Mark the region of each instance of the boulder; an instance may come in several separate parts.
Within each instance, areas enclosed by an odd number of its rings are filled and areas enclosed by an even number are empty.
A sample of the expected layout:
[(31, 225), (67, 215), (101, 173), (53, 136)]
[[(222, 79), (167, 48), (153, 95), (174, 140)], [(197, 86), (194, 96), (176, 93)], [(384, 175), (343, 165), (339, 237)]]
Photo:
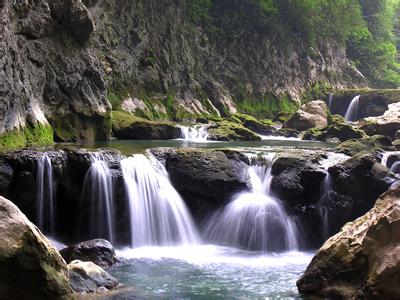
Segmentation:
[(238, 152), (234, 151), (229, 151), (225, 153), (221, 151), (207, 150), (202, 150), (187, 148), (185, 149), (152, 149), (151, 152), (159, 158), (165, 161), (165, 165), (172, 183), (179, 193), (181, 194), (196, 217), (202, 217), (209, 213), (211, 209), (218, 207), (228, 202), (234, 194), (251, 189), (249, 181), (248, 170), (248, 166), (244, 161), (246, 158)]
[(114, 249), (111, 243), (106, 240), (98, 239), (82, 242), (68, 247), (61, 250), (60, 253), (68, 264), (75, 260), (88, 261), (92, 262), (99, 266), (103, 268), (111, 267), (113, 265), (118, 262)]
[(120, 139), (128, 139), (151, 140), (158, 140), (175, 139), (181, 137), (181, 129), (175, 124), (171, 122), (158, 122), (146, 120), (132, 115), (127, 113), (114, 111), (113, 114), (112, 128), (114, 136)]
[(346, 141), (337, 146), (338, 151), (347, 155), (352, 156), (358, 153), (363, 151), (367, 151), (372, 152), (386, 150), (384, 151), (389, 151), (393, 150), (392, 143), (391, 139), (389, 137), (380, 135), (373, 136), (359, 139), (354, 139)]
[(315, 182), (321, 182), (325, 175), (325, 171), (319, 164), (319, 162), (323, 157), (322, 153), (311, 153), (308, 151), (298, 151), (296, 152), (278, 154), (272, 167), (272, 173), (273, 177), (271, 183), (271, 191), (281, 199), (293, 206), (300, 203), (316, 203), (319, 199), (319, 189), (315, 188)]
[(351, 208), (351, 214), (353, 218), (358, 217), (372, 208), (378, 196), (385, 192), (397, 179), (394, 175), (389, 172), (388, 168), (377, 162), (375, 156), (367, 152), (362, 152), (349, 159), (328, 169), (332, 178), (334, 189), (339, 194), (347, 196), (352, 203)]
[(387, 111), (381, 116), (377, 117), (372, 117), (361, 120), (359, 124), (360, 129), (364, 130), (368, 135), (384, 135), (389, 137), (392, 139), (396, 139), (396, 134), (400, 129), (400, 102), (398, 103), (390, 104)]
[(42, 234), (13, 203), (2, 197), (0, 197), (0, 277), (0, 299), (54, 299), (66, 295), (70, 293), (68, 278), (67, 266), (58, 252), (46, 238)]
[(324, 128), (312, 128), (306, 131), (303, 137), (304, 140), (311, 140), (328, 141), (333, 139), (337, 139), (342, 142), (352, 139), (356, 139), (363, 138), (367, 136), (365, 132), (347, 123), (344, 118), (338, 115), (330, 115), (328, 118), (328, 126)]
[(231, 121), (226, 120), (222, 120), (211, 124), (208, 128), (209, 140), (220, 141), (257, 141), (262, 140), (256, 133), (242, 125)]
[(324, 128), (328, 126), (328, 108), (325, 102), (321, 100), (312, 101), (305, 104), (296, 112), (284, 123), (285, 127), (294, 129), (302, 131), (312, 128)]
[(75, 260), (68, 265), (69, 279), (72, 290), (76, 293), (94, 293), (107, 291), (114, 288), (118, 286), (119, 283), (117, 279), (116, 279), (105, 271), (102, 268), (91, 262), (84, 262), (77, 260)]
[(304, 297), (313, 297), (347, 299), (400, 299), (400, 289), (399, 285), (400, 277), (400, 188), (398, 184), (378, 199), (373, 209), (357, 220), (344, 226), (338, 234), (329, 239), (317, 253), (305, 272), (297, 283), (299, 291)]

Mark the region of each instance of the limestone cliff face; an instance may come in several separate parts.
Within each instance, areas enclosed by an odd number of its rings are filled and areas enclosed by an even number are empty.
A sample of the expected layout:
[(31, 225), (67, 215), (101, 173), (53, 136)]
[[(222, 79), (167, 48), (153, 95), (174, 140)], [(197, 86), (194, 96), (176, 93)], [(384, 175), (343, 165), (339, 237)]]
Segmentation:
[(14, 131), (27, 126), (33, 126), (38, 123), (45, 124), (49, 122), (55, 129), (57, 137), (62, 140), (93, 139), (99, 139), (108, 137), (108, 131), (105, 125), (110, 105), (106, 98), (106, 88), (100, 63), (92, 51), (85, 46), (89, 39), (94, 29), (93, 23), (89, 13), (84, 5), (79, 1), (69, 0), (35, 1), (21, 0), (17, 1), (5, 0), (0, 2), (0, 71), (0, 133)]
[[(365, 85), (362, 77), (346, 60), (345, 50), (334, 41), (327, 41), (322, 47), (310, 48), (299, 37), (281, 35), (262, 24), (259, 8), (251, 1), (236, 1), (216, 0), (209, 12), (214, 21), (211, 25), (201, 21), (195, 21), (183, 0), (83, 0), (0, 0), (0, 134), (38, 123), (52, 125), (59, 140), (103, 139), (109, 135), (109, 114), (111, 107), (107, 97), (120, 103), (124, 98), (132, 98), (131, 103), (136, 103), (143, 114), (149, 114), (153, 117), (167, 117), (184, 118), (191, 115), (218, 114), (229, 114), (241, 109), (242, 101), (275, 101), (274, 106), (280, 108), (279, 98), (299, 100), (301, 94), (321, 82), (337, 87), (352, 87)], [(235, 17), (239, 11), (241, 17)]]

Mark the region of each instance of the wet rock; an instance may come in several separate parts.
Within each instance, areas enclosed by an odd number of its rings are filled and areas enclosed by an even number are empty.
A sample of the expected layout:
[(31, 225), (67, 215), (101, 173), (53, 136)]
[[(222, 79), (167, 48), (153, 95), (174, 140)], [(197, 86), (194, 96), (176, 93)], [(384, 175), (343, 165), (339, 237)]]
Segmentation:
[(230, 200), (233, 195), (241, 191), (249, 190), (250, 188), (248, 173), (248, 165), (238, 158), (234, 156), (232, 152), (226, 154), (220, 151), (189, 149), (152, 149), (152, 153), (158, 157), (163, 156), (170, 179), (173, 185), (183, 197), (195, 216), (200, 218), (208, 214), (211, 210), (224, 204)]
[(254, 132), (242, 125), (237, 123), (226, 120), (221, 120), (223, 121), (216, 122), (212, 124), (208, 127), (209, 140), (220, 141), (258, 141), (262, 139)]
[(68, 264), (68, 271), (69, 275), (70, 285), (72, 289), (75, 293), (92, 293), (103, 292), (117, 287), (119, 283), (117, 279), (116, 279), (105, 271), (102, 268), (91, 262), (84, 262), (76, 260)]
[(5, 299), (54, 299), (69, 294), (70, 290), (68, 280), (67, 266), (58, 252), (33, 224), (28, 220), (14, 204), (4, 198), (0, 197), (0, 228), (1, 232), (0, 241), (0, 298)]
[(106, 240), (98, 239), (83, 242), (68, 247), (61, 250), (60, 253), (68, 264), (75, 260), (88, 261), (92, 262), (99, 266), (103, 268), (111, 267), (113, 265), (118, 262), (114, 249), (110, 242)]
[(14, 173), (13, 169), (12, 168), (4, 159), (5, 158), (0, 158), (0, 194), (5, 195), (8, 191), (11, 185), (13, 179)]
[(353, 216), (357, 217), (371, 209), (377, 197), (383, 193), (397, 180), (395, 176), (390, 173), (388, 169), (377, 161), (374, 155), (364, 152), (362, 152), (345, 161), (330, 168), (329, 172), (332, 177), (334, 188), (334, 190), (338, 193), (349, 197), (349, 201), (352, 202), (352, 212)]
[(285, 127), (294, 129), (302, 131), (312, 128), (324, 128), (328, 126), (328, 107), (324, 101), (319, 100), (317, 101), (312, 101), (305, 104), (284, 123)]
[(271, 191), (286, 202), (293, 206), (300, 203), (316, 203), (319, 199), (319, 190), (316, 186), (325, 176), (325, 172), (319, 164), (320, 159), (324, 158), (322, 153), (299, 152), (301, 151), (293, 153), (286, 153), (278, 154), (272, 167), (272, 173), (273, 177), (271, 183)]
[(365, 215), (353, 222), (348, 224), (336, 235), (329, 239), (317, 253), (305, 272), (297, 283), (299, 291), (305, 297), (340, 298), (345, 299), (398, 299), (400, 295), (400, 289), (398, 283), (400, 279), (400, 259), (399, 255), (400, 235), (400, 189), (398, 184), (378, 199), (373, 209)]

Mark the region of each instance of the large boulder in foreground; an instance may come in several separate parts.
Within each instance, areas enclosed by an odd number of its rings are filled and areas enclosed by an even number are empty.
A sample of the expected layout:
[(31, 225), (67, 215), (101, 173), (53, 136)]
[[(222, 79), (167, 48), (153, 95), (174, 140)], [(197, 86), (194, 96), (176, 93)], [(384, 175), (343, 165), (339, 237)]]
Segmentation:
[(305, 104), (296, 112), (285, 122), (285, 127), (294, 129), (302, 131), (312, 128), (324, 128), (328, 126), (328, 108), (325, 102), (321, 100), (312, 101)]
[(92, 262), (101, 267), (104, 268), (110, 267), (118, 262), (115, 251), (112, 245), (109, 241), (101, 239), (95, 239), (88, 241), (82, 242), (68, 247), (61, 250), (60, 253), (63, 257), (67, 263), (69, 263), (75, 260), (88, 261)]
[(107, 291), (114, 288), (118, 286), (119, 283), (117, 279), (116, 279), (105, 271), (102, 268), (91, 262), (84, 262), (77, 260), (75, 260), (68, 265), (68, 269), (70, 280), (71, 287), (74, 292), (79, 293), (94, 293)]
[(0, 196), (0, 299), (54, 299), (71, 293), (69, 285), (67, 266), (58, 252), (46, 238), (42, 234), (13, 203)]
[(201, 217), (207, 214), (214, 207), (218, 207), (229, 201), (234, 194), (250, 189), (248, 170), (248, 165), (244, 162), (247, 158), (238, 152), (233, 151), (229, 152), (209, 150), (201, 150), (188, 148), (182, 149), (170, 149), (158, 148), (150, 151), (160, 159), (165, 161), (165, 165), (173, 185), (186, 201), (188, 205), (196, 217)]
[(299, 291), (302, 295), (327, 298), (348, 299), (400, 299), (400, 293), (400, 186), (398, 185), (378, 199), (373, 209), (357, 220), (344, 226), (341, 232), (329, 239), (317, 253), (303, 275), (297, 283)]

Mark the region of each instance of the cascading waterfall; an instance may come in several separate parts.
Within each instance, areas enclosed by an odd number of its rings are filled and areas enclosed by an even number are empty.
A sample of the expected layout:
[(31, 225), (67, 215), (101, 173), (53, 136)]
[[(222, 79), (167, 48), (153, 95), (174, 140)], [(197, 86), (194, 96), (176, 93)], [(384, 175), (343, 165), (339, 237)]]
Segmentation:
[(90, 214), (90, 223), (89, 228), (91, 238), (99, 237), (108, 239), (111, 243), (115, 243), (115, 220), (112, 177), (107, 162), (107, 157), (106, 157), (100, 153), (90, 153), (91, 165), (85, 177), (83, 187), (82, 198), (82, 202), (88, 205)]
[(200, 142), (208, 141), (207, 140), (209, 135), (207, 131), (207, 126), (203, 125), (196, 125), (194, 126), (189, 126), (191, 127), (185, 126), (179, 126), (181, 130), (181, 139), (189, 141)]
[(324, 169), (326, 174), (321, 186), (320, 193), (320, 199), (318, 204), (318, 208), (322, 223), (322, 237), (325, 241), (330, 235), (330, 217), (329, 210), (330, 194), (332, 190), (333, 185), (331, 176), (327, 170), (334, 165), (343, 161), (349, 158), (349, 157), (343, 154), (334, 153), (330, 153), (326, 159), (320, 163)]
[(55, 205), (54, 194), (53, 177), (52, 162), (50, 157), (48, 153), (44, 153), (42, 157), (37, 161), (36, 182), (36, 190), (37, 212), (37, 224), (40, 229), (44, 232), (51, 235), (55, 235)]
[(360, 95), (358, 95), (352, 99), (345, 115), (345, 120), (349, 122), (353, 122), (357, 121), (358, 115), (358, 109), (359, 105)]
[(204, 237), (209, 241), (253, 250), (272, 251), (293, 250), (298, 249), (298, 230), (295, 223), (287, 214), (279, 199), (273, 197), (270, 193), (271, 171), (274, 156), (272, 154), (265, 157), (265, 165), (254, 165), (249, 169), (249, 174), (253, 189), (253, 193), (242, 193), (236, 196), (235, 199), (224, 208), (213, 215), (210, 220), (204, 232)]
[[(181, 197), (170, 183), (165, 170), (156, 170), (146, 156), (142, 155), (135, 155), (121, 161), (121, 165), (124, 177), (130, 216), (131, 244), (133, 248), (145, 246), (191, 245), (200, 243), (200, 239), (191, 217)], [(163, 168), (159, 164), (158, 168)]]
[(390, 171), (395, 174), (399, 175), (400, 173), (400, 161), (395, 162), (392, 166), (391, 165)]

